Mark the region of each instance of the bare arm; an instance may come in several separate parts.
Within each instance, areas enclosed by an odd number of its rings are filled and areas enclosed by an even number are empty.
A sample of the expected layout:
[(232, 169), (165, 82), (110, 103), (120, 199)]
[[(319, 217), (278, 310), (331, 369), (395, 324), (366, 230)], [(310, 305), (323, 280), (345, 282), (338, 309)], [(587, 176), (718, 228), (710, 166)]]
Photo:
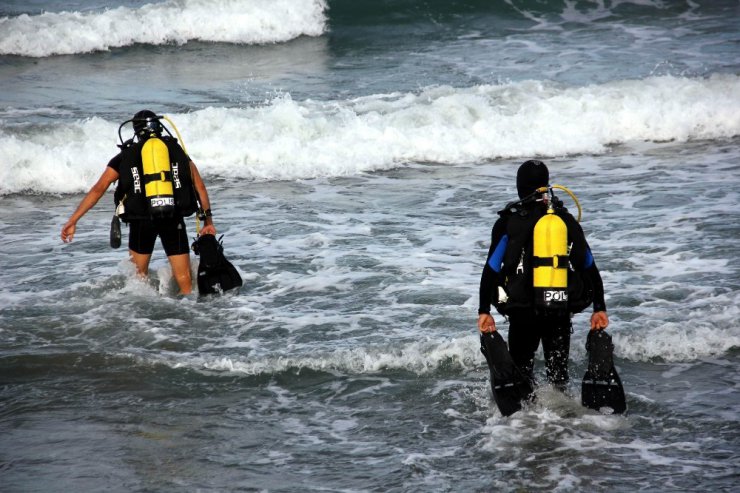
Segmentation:
[(105, 171), (82, 200), (75, 211), (63, 227), (61, 233), (61, 240), (66, 243), (71, 242), (74, 236), (76, 228), (76, 224), (82, 216), (90, 210), (100, 199), (105, 193), (111, 184), (119, 178), (119, 173), (110, 167), (106, 167)]
[[(191, 160), (190, 165), (191, 174), (194, 186), (198, 195), (202, 209), (205, 211), (209, 211), (211, 207), (210, 201), (207, 190), (203, 181), (195, 164)], [(209, 214), (204, 221), (204, 227), (201, 229), (200, 234), (216, 234), (216, 230), (211, 216)]]

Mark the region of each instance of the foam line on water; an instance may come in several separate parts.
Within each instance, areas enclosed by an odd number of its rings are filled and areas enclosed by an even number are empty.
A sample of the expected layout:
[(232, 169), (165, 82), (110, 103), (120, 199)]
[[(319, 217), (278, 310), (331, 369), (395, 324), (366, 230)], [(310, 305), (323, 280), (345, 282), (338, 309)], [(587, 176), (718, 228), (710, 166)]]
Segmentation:
[[(188, 150), (204, 175), (232, 180), (289, 180), (352, 175), (422, 162), (457, 164), (508, 158), (606, 153), (615, 144), (628, 143), (727, 139), (740, 134), (740, 77), (736, 75), (716, 75), (708, 78), (656, 77), (580, 87), (563, 87), (555, 84), (533, 81), (465, 88), (431, 87), (416, 93), (380, 94), (351, 100), (329, 101), (295, 101), (287, 93), (256, 107), (234, 108), (216, 107), (171, 116), (182, 132)], [(0, 172), (0, 194), (25, 192), (44, 193), (65, 193), (85, 191), (93, 183), (115, 151), (116, 123), (97, 118), (32, 129), (0, 124), (0, 153), (6, 161)]]

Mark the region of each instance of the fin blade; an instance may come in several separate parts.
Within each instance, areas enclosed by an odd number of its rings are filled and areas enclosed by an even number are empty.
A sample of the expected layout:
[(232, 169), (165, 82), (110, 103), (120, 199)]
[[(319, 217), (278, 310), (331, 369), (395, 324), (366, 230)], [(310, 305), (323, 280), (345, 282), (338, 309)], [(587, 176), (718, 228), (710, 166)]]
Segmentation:
[(613, 346), (610, 335), (602, 330), (597, 332), (591, 331), (588, 336), (586, 345), (589, 355), (589, 361), (588, 368), (583, 378), (581, 402), (583, 406), (591, 409), (598, 410), (605, 408), (611, 408), (613, 414), (622, 414), (627, 410), (625, 394), (621, 380), (613, 365)]
[(532, 384), (521, 372), (515, 364), (508, 350), (506, 343), (498, 332), (481, 334), (481, 349), (487, 361), (491, 377), (491, 384), (494, 400), (503, 416), (509, 416), (522, 409), (522, 402), (529, 399), (533, 392)]

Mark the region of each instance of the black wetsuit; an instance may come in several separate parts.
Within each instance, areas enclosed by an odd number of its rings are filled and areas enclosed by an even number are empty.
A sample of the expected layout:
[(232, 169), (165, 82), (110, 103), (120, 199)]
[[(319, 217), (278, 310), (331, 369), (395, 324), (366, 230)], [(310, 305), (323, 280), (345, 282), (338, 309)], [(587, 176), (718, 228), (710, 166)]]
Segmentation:
[[(521, 371), (532, 378), (535, 352), (542, 340), (548, 382), (563, 387), (568, 382), (568, 363), (571, 328), (571, 313), (546, 313), (535, 308), (533, 296), (510, 291), (505, 313), (510, 323), (508, 340), (511, 356)], [(481, 278), (479, 296), (479, 314), (489, 314), (491, 305), (498, 304), (498, 286), (506, 286), (507, 277), (521, 265), (517, 266), (521, 247), (526, 240), (510, 237), (531, 235), (531, 230), (516, 232), (509, 221), (520, 221), (519, 217), (512, 218), (512, 213), (503, 213), (493, 226), (491, 244)], [(580, 225), (565, 209), (557, 211), (568, 227), (568, 241), (571, 246), (569, 260), (574, 270), (582, 272), (588, 279), (593, 289), (593, 311), (606, 311), (603, 283)], [(530, 213), (535, 218), (543, 215), (545, 207), (542, 203), (531, 203), (524, 207), (523, 217)], [(533, 228), (533, 221), (522, 222), (526, 228)]]

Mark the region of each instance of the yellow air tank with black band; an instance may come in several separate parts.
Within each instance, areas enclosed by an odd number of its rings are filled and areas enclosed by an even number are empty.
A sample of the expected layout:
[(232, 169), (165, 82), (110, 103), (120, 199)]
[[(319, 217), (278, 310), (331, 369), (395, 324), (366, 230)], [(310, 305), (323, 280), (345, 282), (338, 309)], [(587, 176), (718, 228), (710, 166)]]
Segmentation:
[(141, 152), (145, 186), (145, 195), (149, 201), (151, 217), (171, 217), (174, 213), (175, 205), (169, 152), (167, 146), (160, 138), (150, 137), (144, 144)]
[(567, 310), (568, 294), (567, 286), (568, 274), (568, 240), (567, 227), (564, 221), (550, 208), (544, 216), (536, 223), (533, 234), (533, 282), (536, 306), (543, 307), (547, 309)]

